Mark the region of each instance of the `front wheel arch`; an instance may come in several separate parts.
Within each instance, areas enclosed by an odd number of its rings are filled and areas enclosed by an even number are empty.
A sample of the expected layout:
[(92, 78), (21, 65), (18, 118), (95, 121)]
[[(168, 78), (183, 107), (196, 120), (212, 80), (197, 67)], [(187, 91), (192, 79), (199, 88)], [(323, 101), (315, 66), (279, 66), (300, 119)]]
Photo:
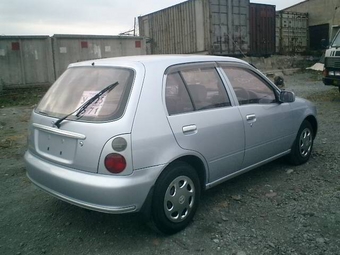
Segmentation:
[(314, 140), (316, 136), (318, 131), (318, 124), (316, 119), (315, 116), (311, 115), (307, 117), (306, 117), (304, 121), (308, 121), (311, 125), (313, 130), (313, 138)]
[(306, 163), (309, 159), (311, 155), (315, 136), (315, 132), (313, 127), (311, 123), (306, 119), (305, 119), (300, 126), (296, 137), (291, 148), (291, 152), (288, 156), (288, 160), (294, 165), (300, 165)]

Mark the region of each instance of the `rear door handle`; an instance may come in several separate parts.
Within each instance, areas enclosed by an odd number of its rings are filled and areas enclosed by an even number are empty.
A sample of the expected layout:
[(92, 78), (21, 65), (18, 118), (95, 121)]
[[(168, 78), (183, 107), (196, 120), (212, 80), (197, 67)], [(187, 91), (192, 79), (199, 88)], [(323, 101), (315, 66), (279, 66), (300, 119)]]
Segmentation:
[(197, 133), (197, 126), (193, 124), (194, 125), (183, 126), (182, 130), (184, 134), (190, 134)]
[(254, 114), (250, 114), (246, 116), (246, 120), (249, 121), (256, 121), (256, 115)]

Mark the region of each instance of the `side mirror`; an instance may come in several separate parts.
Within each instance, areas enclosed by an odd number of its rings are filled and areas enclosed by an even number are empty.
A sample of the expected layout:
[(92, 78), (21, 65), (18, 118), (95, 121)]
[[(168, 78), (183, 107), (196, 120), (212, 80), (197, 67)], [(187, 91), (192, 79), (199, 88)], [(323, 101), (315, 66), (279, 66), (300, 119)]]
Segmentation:
[(327, 49), (328, 47), (327, 40), (326, 39), (322, 39), (321, 42), (321, 46), (323, 49)]
[(293, 92), (282, 90), (279, 95), (279, 101), (282, 103), (287, 103), (294, 102), (295, 100), (295, 94)]

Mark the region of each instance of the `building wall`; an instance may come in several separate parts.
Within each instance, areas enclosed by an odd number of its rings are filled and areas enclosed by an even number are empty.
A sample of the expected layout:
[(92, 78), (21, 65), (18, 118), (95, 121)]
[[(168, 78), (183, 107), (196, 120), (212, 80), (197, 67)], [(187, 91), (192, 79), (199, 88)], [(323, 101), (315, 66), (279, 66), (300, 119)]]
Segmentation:
[(332, 36), (332, 26), (340, 25), (340, 0), (308, 0), (303, 2), (302, 2), (293, 6), (284, 9), (285, 11), (296, 12), (301, 12), (309, 14), (309, 26), (313, 26), (325, 24), (329, 24), (329, 35)]

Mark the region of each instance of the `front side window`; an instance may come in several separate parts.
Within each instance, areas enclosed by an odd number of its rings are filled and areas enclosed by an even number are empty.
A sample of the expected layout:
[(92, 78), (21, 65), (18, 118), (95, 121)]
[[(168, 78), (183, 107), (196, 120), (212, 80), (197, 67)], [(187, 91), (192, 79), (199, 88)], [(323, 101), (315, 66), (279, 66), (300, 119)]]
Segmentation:
[[(119, 118), (123, 114), (132, 85), (134, 77), (134, 71), (129, 69), (121, 68), (97, 67), (77, 67), (67, 69), (63, 74), (52, 86), (43, 98), (37, 107), (36, 112), (53, 117), (59, 118), (63, 117), (72, 112), (101, 90), (118, 81), (118, 85), (109, 92), (105, 94), (86, 109), (79, 120), (84, 121), (105, 121)], [(67, 119), (79, 119), (74, 114)]]
[(168, 111), (170, 115), (175, 114), (208, 109), (223, 107), (231, 105), (227, 93), (215, 68), (211, 67), (212, 68), (201, 68), (185, 69), (172, 73), (167, 76), (166, 91), (166, 103)]
[(237, 98), (240, 105), (247, 104), (266, 104), (275, 103), (276, 99), (275, 94), (272, 88), (255, 74), (249, 70), (237, 67), (222, 67), (227, 76), (232, 86)]

